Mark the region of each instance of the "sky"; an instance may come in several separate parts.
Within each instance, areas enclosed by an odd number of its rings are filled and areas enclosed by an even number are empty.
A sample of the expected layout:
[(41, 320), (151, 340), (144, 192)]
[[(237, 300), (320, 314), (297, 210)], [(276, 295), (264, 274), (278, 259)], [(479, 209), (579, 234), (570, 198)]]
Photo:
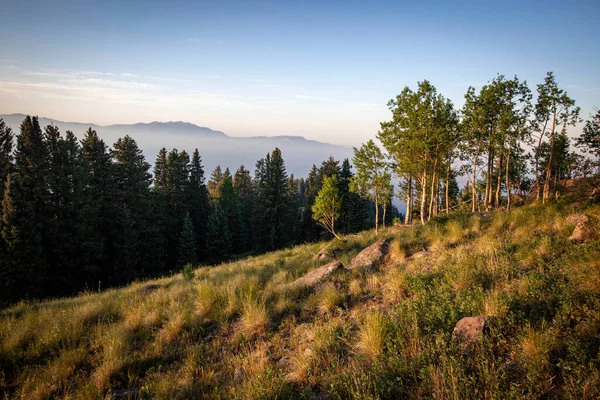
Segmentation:
[(386, 104), (406, 86), (414, 88), (418, 82), (427, 79), (460, 108), (468, 86), (480, 87), (499, 73), (527, 80), (533, 90), (549, 70), (554, 71), (559, 84), (581, 106), (584, 119), (600, 104), (600, 3), (596, 1), (482, 1), (472, 2), (420, 1), (416, 2), (334, 1), (258, 1), (246, 2), (224, 1), (157, 2), (139, 1), (0, 1), (0, 114), (17, 113), (35, 114), (61, 120), (104, 124), (183, 120), (222, 131), (232, 136), (297, 135), (330, 143), (357, 146), (378, 134), (379, 123), (391, 118)]

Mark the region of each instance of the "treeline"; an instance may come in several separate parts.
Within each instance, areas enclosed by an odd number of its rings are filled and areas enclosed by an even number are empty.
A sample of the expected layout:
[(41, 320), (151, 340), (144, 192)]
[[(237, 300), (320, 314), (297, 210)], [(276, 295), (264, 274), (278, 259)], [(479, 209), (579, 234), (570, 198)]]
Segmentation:
[(70, 130), (63, 135), (56, 126), (40, 127), (37, 117), (26, 117), (17, 136), (0, 120), (0, 195), (3, 200), (0, 210), (0, 303), (7, 303), (22, 299), (75, 294), (82, 290), (91, 290), (124, 284), (136, 279), (170, 273), (189, 263), (216, 263), (244, 253), (260, 253), (299, 243), (318, 240), (329, 234), (313, 218), (312, 207), (326, 177), (335, 177), (341, 205), (337, 229), (344, 234), (371, 227), (374, 205), (367, 199), (350, 191), (350, 181), (354, 176), (348, 159), (341, 163), (331, 158), (312, 168), (306, 179), (288, 176), (280, 149), (276, 149), (256, 163), (254, 175), (242, 165), (233, 173), (218, 166), (206, 181), (201, 158), (197, 148), (191, 156), (185, 151), (160, 149), (152, 170), (134, 139), (128, 136), (118, 139), (111, 148), (90, 128), (80, 142)]
[[(400, 182), (397, 196), (407, 203), (406, 223), (412, 222), (413, 215), (423, 223), (431, 218), (454, 209), (467, 209), (473, 212), (502, 207), (509, 209), (515, 197), (522, 201), (527, 196), (544, 202), (554, 197), (556, 184), (563, 179), (593, 174), (600, 167), (600, 110), (586, 122), (582, 135), (576, 139), (576, 146), (593, 157), (589, 159), (571, 150), (567, 129), (581, 121), (579, 108), (566, 92), (558, 86), (553, 73), (549, 72), (543, 83), (538, 85), (535, 103), (527, 82), (499, 75), (479, 90), (470, 87), (465, 95), (465, 105), (459, 110), (428, 81), (419, 82), (416, 91), (406, 87), (396, 98), (387, 103), (393, 118), (383, 123), (377, 136), (387, 153), (383, 153), (372, 140), (355, 150), (356, 179), (362, 176), (363, 192), (368, 191), (373, 199), (389, 197), (389, 174), (394, 173)], [(458, 186), (455, 178), (461, 174), (467, 183), (461, 190)]]

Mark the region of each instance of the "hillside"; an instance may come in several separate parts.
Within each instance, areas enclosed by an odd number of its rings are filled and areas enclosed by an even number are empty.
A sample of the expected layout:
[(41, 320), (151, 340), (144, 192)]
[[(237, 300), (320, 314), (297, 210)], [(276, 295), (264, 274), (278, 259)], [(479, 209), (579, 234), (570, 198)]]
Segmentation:
[[(419, 226), (392, 227), (382, 231), (376, 239), (372, 231), (346, 237), (342, 241), (305, 245), (218, 266), (197, 268), (193, 273), (133, 284), (129, 287), (33, 304), (22, 303), (0, 313), (0, 391), (10, 398), (317, 398), (598, 398), (600, 391), (600, 244), (599, 240), (568, 240), (583, 213), (593, 234), (598, 234), (599, 206), (576, 209), (571, 205), (522, 207), (510, 213), (458, 214)], [(316, 286), (289, 283), (328, 262), (326, 254), (349, 267), (355, 255), (378, 239), (389, 239), (388, 253), (378, 268), (339, 268)], [(453, 330), (460, 319), (474, 316), (485, 316), (483, 333), (468, 341), (465, 337), (454, 339)], [(319, 252), (326, 253), (320, 261), (314, 259)]]
[[(352, 148), (306, 139), (301, 136), (288, 136), (284, 135), (268, 137), (264, 136), (240, 137), (229, 136), (223, 132), (185, 122), (159, 122), (109, 125), (105, 126), (90, 123), (68, 122), (40, 116), (39, 121), (42, 127), (52, 124), (59, 127), (63, 134), (69, 129), (81, 140), (86, 130), (91, 127), (110, 146), (119, 138), (129, 135), (135, 139), (143, 151), (147, 161), (153, 164), (159, 149), (163, 147), (185, 150), (190, 154), (198, 147), (202, 157), (203, 165), (208, 175), (218, 164), (224, 169), (228, 167), (234, 172), (241, 164), (250, 170), (254, 168), (256, 161), (276, 147), (280, 148), (285, 156), (288, 173), (306, 177), (313, 163), (319, 165), (322, 161), (331, 156), (341, 160), (352, 157)], [(22, 114), (0, 114), (0, 118), (16, 133), (20, 131), (19, 127), (26, 115)]]

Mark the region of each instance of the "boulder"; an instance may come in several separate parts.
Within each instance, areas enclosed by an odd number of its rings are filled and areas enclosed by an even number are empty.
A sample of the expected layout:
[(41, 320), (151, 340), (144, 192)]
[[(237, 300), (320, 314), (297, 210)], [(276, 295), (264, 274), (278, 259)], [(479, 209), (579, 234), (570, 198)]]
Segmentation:
[(351, 262), (348, 268), (351, 269), (361, 268), (370, 269), (375, 268), (379, 266), (383, 260), (387, 252), (388, 248), (388, 240), (380, 240), (366, 248), (361, 251)]
[(331, 244), (322, 248), (313, 258), (314, 261), (324, 261), (333, 260), (340, 256), (342, 254), (342, 250), (331, 245)]
[[(586, 242), (590, 240), (596, 239), (598, 236), (597, 232), (590, 218), (586, 215), (579, 215), (577, 219), (576, 225), (572, 235), (567, 239), (571, 241)], [(577, 216), (578, 215), (570, 216), (566, 219), (567, 224), (572, 224)]]
[(344, 267), (342, 263), (338, 261), (332, 262), (317, 268), (311, 271), (302, 277), (293, 282), (291, 285), (298, 286), (315, 286), (327, 279), (331, 274), (340, 269), (343, 269)]
[(453, 331), (453, 339), (469, 344), (474, 343), (482, 337), (484, 329), (487, 324), (487, 318), (483, 316), (477, 316), (473, 317), (466, 317), (459, 320), (455, 327)]
[(423, 250), (415, 253), (407, 259), (410, 260), (416, 260), (424, 258), (432, 254), (433, 254), (433, 252), (428, 250)]

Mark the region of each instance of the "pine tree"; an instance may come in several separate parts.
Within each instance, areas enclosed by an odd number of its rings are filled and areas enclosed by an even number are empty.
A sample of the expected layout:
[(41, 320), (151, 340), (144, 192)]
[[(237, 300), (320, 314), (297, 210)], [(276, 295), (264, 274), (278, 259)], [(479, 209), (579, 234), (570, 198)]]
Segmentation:
[(178, 260), (179, 267), (182, 267), (188, 264), (197, 264), (196, 247), (196, 239), (192, 220), (190, 214), (187, 212), (184, 218), (182, 229), (179, 237)]
[(116, 224), (119, 213), (119, 205), (116, 196), (116, 188), (113, 174), (114, 166), (105, 142), (99, 138), (97, 132), (89, 128), (81, 142), (81, 154), (84, 171), (88, 178), (88, 184), (84, 191), (87, 198), (92, 199), (86, 210), (88, 224), (91, 231), (96, 233), (99, 251), (91, 255), (93, 259), (90, 264), (99, 266), (97, 273), (89, 278), (100, 286), (104, 281), (105, 285), (114, 279), (115, 259), (115, 249), (116, 237), (118, 233)]
[(240, 202), (241, 208), (242, 231), (241, 234), (243, 243), (241, 245), (241, 253), (250, 250), (252, 245), (252, 237), (251, 233), (253, 232), (252, 222), (253, 206), (255, 198), (254, 189), (250, 173), (242, 164), (238, 169), (234, 175), (233, 181), (233, 185)]
[(152, 269), (153, 258), (147, 257), (156, 251), (155, 247), (150, 247), (148, 239), (154, 236), (157, 232), (156, 227), (150, 223), (149, 207), (151, 176), (149, 172), (150, 164), (146, 162), (143, 153), (133, 138), (126, 136), (116, 141), (111, 152), (114, 159), (114, 178), (117, 191), (116, 197), (121, 207), (121, 231), (125, 238), (116, 244), (116, 260), (123, 260), (119, 267), (124, 270), (116, 275), (127, 282), (138, 276), (143, 275), (145, 270)]
[(257, 200), (254, 225), (257, 249), (261, 251), (272, 250), (282, 247), (289, 242), (293, 226), (289, 220), (291, 203), (289, 193), (288, 179), (283, 158), (279, 149), (275, 148), (272, 153), (257, 162), (255, 181), (257, 185)]
[(220, 195), (220, 186), (224, 179), (224, 175), (219, 164), (212, 172), (207, 186), (209, 194), (212, 199), (218, 199)]
[(167, 183), (167, 153), (166, 148), (162, 147), (159, 151), (155, 162), (154, 171), (154, 187), (160, 189), (165, 187)]
[(245, 228), (243, 224), (241, 213), (241, 205), (239, 199), (233, 186), (233, 181), (230, 175), (223, 180), (220, 186), (219, 191), (220, 193), (217, 201), (223, 211), (231, 237), (232, 244), (231, 248), (237, 253), (238, 253), (246, 241), (245, 232)]
[(205, 183), (204, 171), (201, 158), (197, 148), (193, 153), (190, 168), (189, 183), (187, 187), (187, 202), (189, 206), (189, 211), (196, 237), (196, 248), (198, 256), (202, 259), (205, 255), (206, 239), (206, 229), (208, 217), (210, 213), (210, 206), (207, 189)]
[[(0, 199), (4, 198), (3, 197), (5, 184), (12, 169), (12, 165), (13, 157), (12, 153), (13, 149), (13, 133), (10, 127), (6, 126), (5, 122), (0, 118)], [(2, 212), (1, 205), (0, 207), (0, 216)]]
[(227, 258), (231, 251), (231, 237), (226, 217), (220, 205), (217, 203), (212, 207), (212, 211), (209, 217), (207, 227), (207, 250), (210, 262), (218, 262)]
[(17, 138), (14, 172), (9, 176), (3, 198), (2, 234), (6, 247), (1, 275), (6, 286), (6, 300), (15, 300), (19, 298), (43, 296), (47, 271), (47, 260), (48, 244), (44, 242), (45, 236), (45, 223), (48, 216), (48, 191), (46, 175), (48, 164), (48, 151), (37, 117), (27, 116), (21, 125), (21, 131)]

